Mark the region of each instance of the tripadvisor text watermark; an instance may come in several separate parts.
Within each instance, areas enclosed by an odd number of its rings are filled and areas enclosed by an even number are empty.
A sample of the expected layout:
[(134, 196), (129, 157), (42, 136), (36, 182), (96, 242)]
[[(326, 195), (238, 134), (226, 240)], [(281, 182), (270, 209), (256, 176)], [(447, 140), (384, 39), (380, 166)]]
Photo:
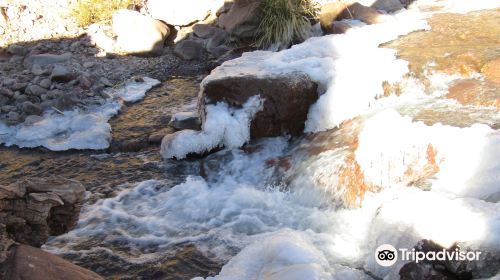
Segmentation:
[(397, 260), (406, 261), (413, 261), (417, 263), (424, 261), (474, 261), (478, 261), (482, 252), (478, 251), (461, 251), (457, 248), (453, 250), (444, 249), (437, 251), (427, 251), (429, 252), (418, 251), (414, 249), (399, 248), (398, 250), (393, 246), (389, 244), (383, 244), (376, 249), (375, 254), (375, 260), (379, 265), (388, 267), (393, 265)]

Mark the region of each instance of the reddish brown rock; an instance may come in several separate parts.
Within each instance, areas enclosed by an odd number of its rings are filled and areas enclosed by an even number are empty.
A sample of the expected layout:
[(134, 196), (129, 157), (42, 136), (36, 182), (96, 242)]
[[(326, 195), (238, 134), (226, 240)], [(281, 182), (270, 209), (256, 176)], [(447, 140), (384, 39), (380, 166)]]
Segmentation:
[(251, 138), (267, 137), (283, 135), (298, 135), (303, 132), (309, 108), (318, 99), (317, 84), (310, 79), (307, 75), (299, 73), (291, 73), (277, 76), (245, 76), (227, 77), (210, 80), (205, 84), (202, 90), (199, 101), (201, 116), (204, 116), (204, 108), (206, 104), (213, 104), (220, 101), (225, 102), (232, 106), (239, 108), (252, 96), (259, 95), (266, 100), (264, 102), (263, 110), (257, 113), (251, 125)]
[(343, 19), (354, 19), (362, 21), (368, 24), (380, 23), (385, 21), (385, 16), (374, 8), (365, 6), (360, 4), (356, 2), (351, 4), (341, 1), (337, 2), (329, 2), (322, 6), (320, 13), (320, 24), (323, 31), (329, 34), (333, 33), (333, 29), (332, 25), (335, 21), (339, 21)]
[(54, 280), (91, 280), (104, 279), (92, 271), (83, 268), (64, 260), (61, 258), (36, 248), (25, 245), (17, 245), (12, 247), (9, 253), (9, 257), (3, 265), (5, 268), (5, 279), (16, 280), (30, 279), (31, 280), (45, 280), (49, 279)]
[(496, 59), (491, 61), (485, 64), (481, 69), (482, 74), (484, 75), (487, 80), (491, 82), (496, 84), (500, 84), (500, 57)]

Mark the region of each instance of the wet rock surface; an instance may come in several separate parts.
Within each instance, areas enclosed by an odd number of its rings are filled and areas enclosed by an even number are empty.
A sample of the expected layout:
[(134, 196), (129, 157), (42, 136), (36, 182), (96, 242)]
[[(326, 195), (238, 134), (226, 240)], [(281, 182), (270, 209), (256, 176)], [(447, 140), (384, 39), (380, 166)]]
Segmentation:
[(62, 177), (56, 177), (52, 176), (45, 179), (38, 178), (26, 179), (4, 186), (0, 186), (0, 215), (6, 227), (7, 234), (15, 241), (38, 247), (45, 243), (50, 235), (60, 235), (72, 229), (76, 224), (84, 198), (85, 187), (77, 181), (69, 180)]
[(47, 279), (62, 280), (68, 279), (81, 280), (99, 280), (104, 278), (91, 271), (73, 264), (57, 256), (48, 253), (42, 250), (25, 245), (15, 245), (10, 248), (9, 257), (6, 261), (3, 266), (1, 265), (0, 270), (5, 272), (5, 279), (19, 280), (24, 279), (43, 280)]
[(309, 108), (319, 97), (318, 86), (309, 77), (304, 74), (298, 73), (292, 73), (279, 76), (245, 76), (229, 77), (218, 79), (210, 79), (203, 85), (199, 100), (200, 111), (203, 115), (204, 106), (222, 101), (232, 106), (239, 108), (252, 96), (259, 95), (265, 100), (263, 110), (257, 113), (251, 124), (251, 137), (255, 138), (264, 137), (286, 135), (298, 135), (303, 132)]

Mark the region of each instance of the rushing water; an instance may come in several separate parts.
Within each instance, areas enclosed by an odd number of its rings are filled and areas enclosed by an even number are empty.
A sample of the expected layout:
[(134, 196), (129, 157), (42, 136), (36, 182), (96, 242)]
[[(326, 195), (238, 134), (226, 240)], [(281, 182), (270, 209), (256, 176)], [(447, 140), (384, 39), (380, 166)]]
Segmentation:
[[(100, 181), (107, 181), (109, 192), (93, 198), (84, 209), (76, 229), (62, 236), (51, 239), (44, 248), (112, 279), (185, 279), (197, 276), (221, 279), (396, 279), (404, 261), (398, 261), (393, 267), (382, 267), (375, 262), (374, 253), (377, 246), (386, 243), (399, 248), (413, 248), (421, 239), (430, 239), (446, 248), (458, 243), (461, 247), (500, 255), (500, 131), (500, 114), (495, 102), (499, 99), (498, 82), (482, 72), (483, 66), (499, 57), (499, 32), (498, 9), (464, 14), (437, 14), (429, 20), (431, 31), (416, 32), (388, 44), (410, 63), (411, 73), (397, 83), (386, 87), (386, 97), (378, 99), (364, 114), (342, 123), (339, 127), (293, 139), (281, 137), (253, 141), (241, 149), (223, 150), (201, 159), (160, 161), (157, 150), (136, 153), (86, 156), (83, 162), (72, 156), (74, 172), (95, 168), (94, 188), (98, 193)], [(449, 95), (449, 87), (464, 80), (474, 80), (481, 85), (473, 89), (480, 96), (486, 96), (494, 102), (482, 103), (472, 102)], [(43, 162), (22, 164), (12, 161), (9, 168), (29, 171), (36, 175), (44, 171)], [(124, 120), (141, 122), (148, 114), (124, 114)], [(23, 158), (23, 151), (3, 150), (5, 154)], [(492, 272), (482, 277), (493, 277), (500, 267), (493, 267)], [(157, 101), (144, 103), (155, 111)], [(116, 125), (118, 131), (127, 131), (126, 126)], [(123, 170), (127, 174), (120, 180), (116, 179)], [(435, 11), (439, 7), (421, 6)], [(85, 163), (89, 158), (99, 164)], [(128, 138), (118, 133), (118, 139)]]

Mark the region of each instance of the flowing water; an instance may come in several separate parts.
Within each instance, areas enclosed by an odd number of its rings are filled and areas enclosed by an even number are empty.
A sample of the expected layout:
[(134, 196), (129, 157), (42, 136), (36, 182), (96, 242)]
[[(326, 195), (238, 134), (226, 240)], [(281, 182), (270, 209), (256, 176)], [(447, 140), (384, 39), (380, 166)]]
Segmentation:
[[(377, 246), (385, 243), (400, 248), (413, 248), (421, 239), (429, 239), (446, 248), (458, 243), (463, 248), (482, 251), (495, 256), (500, 256), (500, 125), (498, 68), (500, 23), (498, 9), (458, 14), (438, 13), (429, 18), (430, 31), (417, 31), (384, 45), (397, 51), (398, 56), (409, 62), (411, 72), (395, 83), (386, 83), (384, 94), (364, 113), (332, 129), (309, 134), (297, 139), (282, 137), (255, 140), (240, 149), (223, 150), (201, 158), (193, 158), (181, 161), (160, 159), (158, 148), (151, 147), (136, 153), (55, 153), (2, 148), (2, 181), (11, 181), (22, 176), (42, 176), (55, 173), (78, 179), (87, 186), (90, 198), (81, 215), (77, 228), (67, 234), (51, 239), (43, 248), (112, 279), (189, 279), (196, 276), (220, 279), (399, 279), (398, 272), (405, 262), (399, 261), (391, 267), (382, 267), (375, 262), (374, 253)], [(116, 140), (142, 136), (144, 131), (128, 130), (127, 122), (157, 130), (161, 125), (151, 126), (142, 119), (161, 122), (162, 111), (190, 105), (197, 91), (178, 80), (174, 87), (193, 92), (180, 102), (162, 100), (159, 90), (143, 103), (132, 106), (116, 119)], [(499, 272), (500, 264), (495, 262), (489, 270), (474, 277), (493, 277)], [(440, 7), (422, 5), (419, 9), (434, 11)]]

